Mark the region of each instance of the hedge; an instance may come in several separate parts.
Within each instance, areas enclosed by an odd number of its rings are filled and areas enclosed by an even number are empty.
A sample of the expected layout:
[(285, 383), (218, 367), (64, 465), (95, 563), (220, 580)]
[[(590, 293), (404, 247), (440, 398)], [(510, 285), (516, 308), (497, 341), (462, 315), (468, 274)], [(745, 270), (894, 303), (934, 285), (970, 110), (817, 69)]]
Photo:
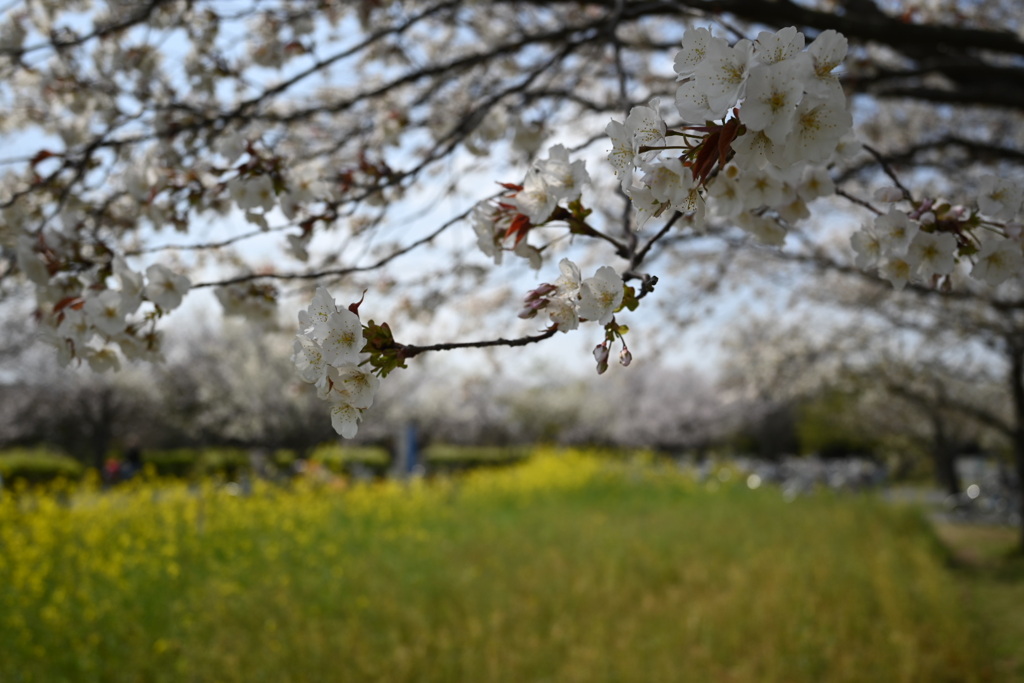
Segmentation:
[(0, 451), (0, 477), (5, 487), (13, 485), (20, 481), (26, 484), (39, 484), (62, 478), (67, 479), (80, 479), (86, 468), (81, 464), (63, 453), (43, 447), (36, 448), (17, 448)]

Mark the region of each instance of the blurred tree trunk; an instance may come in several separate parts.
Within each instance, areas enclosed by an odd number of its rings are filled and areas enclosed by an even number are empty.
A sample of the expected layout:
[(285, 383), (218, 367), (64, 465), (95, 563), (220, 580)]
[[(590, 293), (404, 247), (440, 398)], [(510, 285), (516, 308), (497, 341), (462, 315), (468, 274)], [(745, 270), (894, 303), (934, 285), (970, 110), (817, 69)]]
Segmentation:
[(946, 428), (943, 416), (939, 411), (931, 411), (930, 415), (933, 431), (933, 442), (932, 449), (933, 463), (937, 480), (947, 493), (954, 495), (959, 494), (962, 490), (959, 476), (956, 465), (957, 457), (957, 444), (955, 440), (950, 438)]
[[(1009, 376), (1013, 405), (1014, 428), (1013, 435), (1013, 453), (1017, 476), (1017, 484), (1020, 495), (1018, 497), (1020, 508), (1021, 517), (1024, 521), (1024, 492), (1019, 490), (1024, 488), (1024, 344), (1021, 339), (1013, 338), (1009, 340), (1008, 353), (1011, 357), (1010, 378)], [(1020, 548), (1024, 552), (1024, 522), (1020, 526)]]
[(115, 387), (105, 386), (94, 393), (88, 392), (81, 398), (87, 402), (82, 413), (83, 417), (86, 421), (86, 431), (89, 435), (88, 444), (89, 454), (92, 465), (101, 473), (112, 442), (115, 422), (119, 412)]

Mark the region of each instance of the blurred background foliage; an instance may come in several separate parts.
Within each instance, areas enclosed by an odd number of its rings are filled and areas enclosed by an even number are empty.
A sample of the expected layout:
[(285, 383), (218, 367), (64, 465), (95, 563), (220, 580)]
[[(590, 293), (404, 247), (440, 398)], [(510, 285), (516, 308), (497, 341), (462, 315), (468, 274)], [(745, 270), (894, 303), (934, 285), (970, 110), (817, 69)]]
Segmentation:
[(434, 473), (521, 459), (524, 447), (539, 443), (620, 449), (649, 448), (668, 457), (753, 456), (774, 462), (792, 456), (861, 457), (883, 464), (897, 477), (932, 477), (944, 488), (958, 492), (959, 482), (950, 480), (950, 463), (962, 454), (983, 455), (998, 463), (1008, 463), (1007, 431), (970, 406), (978, 405), (996, 414), (1006, 406), (1005, 389), (1000, 381), (966, 383), (919, 363), (911, 345), (868, 348), (860, 342), (871, 335), (841, 327), (818, 337), (778, 320), (753, 318), (731, 331), (714, 367), (672, 364), (655, 354), (607, 376), (550, 371), (553, 360), (540, 359), (533, 368), (504, 367), (483, 351), (477, 361), (455, 366), (430, 358), (388, 379), (356, 442), (340, 445), (311, 389), (295, 379), (288, 358), (289, 332), (251, 333), (243, 326), (193, 326), (172, 338), (170, 358), (164, 365), (132, 367), (111, 376), (54, 369), (38, 351), (25, 350), (0, 363), (0, 476), (34, 481), (77, 474), (83, 466), (98, 469), (134, 448), (157, 474), (180, 477), (214, 474), (232, 477), (239, 471), (266, 468), (283, 474), (308, 461), (337, 472), (381, 476), (391, 466), (399, 432), (415, 424), (421, 466)]

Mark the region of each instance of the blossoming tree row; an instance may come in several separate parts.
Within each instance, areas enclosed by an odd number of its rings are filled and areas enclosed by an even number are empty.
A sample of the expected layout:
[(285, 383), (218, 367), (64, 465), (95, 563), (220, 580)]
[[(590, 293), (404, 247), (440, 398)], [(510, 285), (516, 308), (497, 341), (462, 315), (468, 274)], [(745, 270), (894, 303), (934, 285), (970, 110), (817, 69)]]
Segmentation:
[[(1024, 43), (1005, 28), (1007, 3), (972, 4), (975, 26), (952, 22), (960, 3), (905, 3), (901, 12), (864, 2), (330, 2), (301, 0), (228, 7), (213, 1), (149, 0), (139, 4), (29, 1), (8, 6), (0, 33), (1, 123), (9, 154), (3, 159), (0, 278), (11, 297), (31, 282), (40, 338), (57, 349), (57, 362), (87, 364), (96, 370), (117, 369), (124, 359), (159, 360), (163, 320), (195, 289), (213, 289), (226, 315), (240, 315), (258, 324), (273, 324), (280, 299), (305, 291), (293, 361), (300, 379), (315, 385), (340, 435), (354, 436), (382, 378), (423, 352), (486, 346), (524, 347), (562, 333), (592, 334), (597, 371), (605, 372), (613, 355), (628, 366), (626, 317), (662, 288), (655, 270), (668, 254), (687, 254), (687, 240), (714, 239), (814, 258), (850, 259), (867, 277), (886, 279), (897, 290), (982, 291), (1017, 307), (1023, 259), (1021, 249), (1022, 178), (1017, 133), (1004, 123), (1024, 109), (1018, 84)], [(507, 253), (537, 271), (536, 285), (500, 307), (513, 335), (419, 344), (398, 341), (389, 323), (376, 323), (386, 299), (401, 339), (400, 313), (458, 302), (502, 280)], [(463, 208), (454, 218), (426, 228), (406, 229), (401, 210), (436, 204), (437, 193)], [(860, 227), (841, 236), (823, 215), (857, 214)], [(261, 262), (246, 245), (276, 243), (281, 257)], [(964, 178), (950, 174), (950, 149), (970, 168)], [(998, 108), (997, 113), (956, 108), (966, 103)], [(416, 263), (410, 255), (435, 250)]]

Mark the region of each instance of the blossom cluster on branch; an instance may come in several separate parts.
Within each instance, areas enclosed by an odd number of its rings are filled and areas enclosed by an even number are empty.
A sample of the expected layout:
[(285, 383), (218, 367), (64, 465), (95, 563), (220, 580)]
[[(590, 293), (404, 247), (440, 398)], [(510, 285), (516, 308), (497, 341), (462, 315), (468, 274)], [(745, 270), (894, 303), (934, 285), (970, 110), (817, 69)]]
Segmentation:
[[(731, 45), (704, 28), (687, 31), (673, 64), (679, 80), (675, 101), (680, 123), (668, 125), (657, 101), (632, 108), (624, 122), (612, 120), (605, 129), (613, 144), (607, 158), (635, 212), (636, 230), (668, 211), (699, 232), (710, 218), (733, 223), (768, 245), (782, 245), (790, 227), (809, 217), (808, 203), (836, 191), (828, 168), (860, 151), (852, 133), (852, 119), (836, 72), (848, 50), (846, 38), (828, 29), (807, 46), (803, 34), (791, 27), (774, 32), (761, 32), (755, 41), (741, 40)], [(881, 200), (912, 203), (910, 212), (894, 207), (852, 238), (859, 268), (875, 268), (898, 289), (915, 275), (932, 284), (952, 271), (957, 257), (973, 260), (972, 275), (995, 286), (1024, 267), (1017, 218), (1023, 200), (1019, 186), (993, 178), (985, 182), (981, 205), (1002, 224), (970, 211), (933, 200), (914, 202), (906, 191), (882, 192)], [(511, 251), (539, 269), (544, 246), (532, 245), (528, 238), (535, 227), (563, 224), (570, 234), (605, 239), (623, 249), (621, 244), (590, 226), (580, 192), (591, 180), (582, 160), (573, 161), (564, 145), (555, 145), (546, 158), (534, 162), (522, 184), (504, 184), (505, 194), (476, 206), (470, 218), (480, 250), (500, 266), (504, 251)], [(623, 336), (629, 329), (614, 320), (614, 312), (639, 305), (635, 293), (612, 266), (600, 266), (593, 277), (584, 279), (576, 262), (562, 258), (558, 280), (538, 286), (527, 294), (519, 317), (529, 319), (544, 310), (556, 330), (567, 333), (589, 319), (605, 327), (605, 339), (593, 350), (599, 374), (607, 370), (611, 344), (621, 339), (620, 363), (627, 365), (633, 360)], [(981, 240), (976, 234), (986, 229), (994, 234)]]
[(637, 229), (668, 210), (680, 212), (697, 231), (704, 228), (710, 203), (716, 218), (731, 220), (767, 244), (782, 244), (789, 226), (809, 216), (807, 202), (832, 193), (834, 186), (825, 168), (834, 158), (846, 156), (857, 149), (851, 138), (852, 119), (835, 71), (847, 53), (847, 39), (834, 31), (823, 31), (805, 50), (803, 34), (791, 27), (772, 33), (763, 31), (754, 42), (744, 39), (732, 45), (703, 28), (687, 31), (673, 64), (679, 80), (675, 105), (682, 124), (670, 128), (657, 105), (634, 107), (624, 122), (612, 121), (605, 130), (613, 142), (608, 158), (635, 208)]
[(875, 269), (898, 290), (914, 280), (927, 286), (941, 285), (947, 288), (952, 286), (950, 277), (960, 261), (971, 264), (970, 276), (994, 287), (1014, 276), (1019, 276), (1024, 266), (1022, 251), (1022, 208), (1024, 189), (1019, 182), (990, 175), (983, 177), (976, 209), (935, 198), (914, 199), (904, 187), (883, 188), (876, 193), (876, 200), (890, 204), (890, 208), (851, 236), (851, 243), (856, 255), (856, 266), (865, 269)]
[(523, 310), (518, 314), (523, 318), (533, 318), (539, 310), (546, 310), (552, 322), (563, 332), (577, 329), (581, 321), (596, 321), (601, 325), (607, 325), (623, 302), (624, 288), (620, 275), (610, 266), (600, 266), (593, 277), (583, 279), (578, 265), (568, 259), (562, 259), (559, 265), (561, 274), (554, 284), (543, 284), (528, 293)]
[(534, 269), (539, 269), (541, 264), (541, 250), (526, 239), (533, 228), (554, 222), (569, 222), (570, 227), (580, 225), (586, 214), (579, 202), (583, 187), (591, 183), (583, 160), (570, 160), (568, 148), (559, 144), (551, 148), (546, 159), (537, 160), (530, 168), (522, 184), (503, 184), (508, 192), (497, 199), (480, 203), (473, 209), (472, 222), (479, 249), (494, 260), (495, 265), (500, 265), (504, 251), (509, 251), (528, 260)]
[(299, 312), (299, 332), (294, 342), (293, 361), (302, 380), (315, 385), (318, 397), (326, 401), (330, 406), (332, 425), (339, 434), (347, 438), (355, 437), (363, 411), (372, 405), (380, 381), (367, 366), (369, 355), (364, 352), (365, 340), (358, 313), (358, 303), (341, 310), (327, 290), (319, 286), (308, 309)]
[(18, 265), (35, 287), (40, 338), (56, 348), (58, 361), (64, 366), (76, 358), (85, 360), (95, 372), (120, 368), (120, 353), (131, 360), (153, 360), (160, 359), (162, 334), (156, 327), (156, 321), (179, 306), (190, 287), (189, 279), (160, 264), (151, 264), (144, 273), (132, 269), (123, 258), (115, 256), (103, 265), (92, 263), (91, 254), (81, 254), (88, 246), (75, 243), (58, 231), (44, 231), (34, 239), (22, 235), (17, 248)]

